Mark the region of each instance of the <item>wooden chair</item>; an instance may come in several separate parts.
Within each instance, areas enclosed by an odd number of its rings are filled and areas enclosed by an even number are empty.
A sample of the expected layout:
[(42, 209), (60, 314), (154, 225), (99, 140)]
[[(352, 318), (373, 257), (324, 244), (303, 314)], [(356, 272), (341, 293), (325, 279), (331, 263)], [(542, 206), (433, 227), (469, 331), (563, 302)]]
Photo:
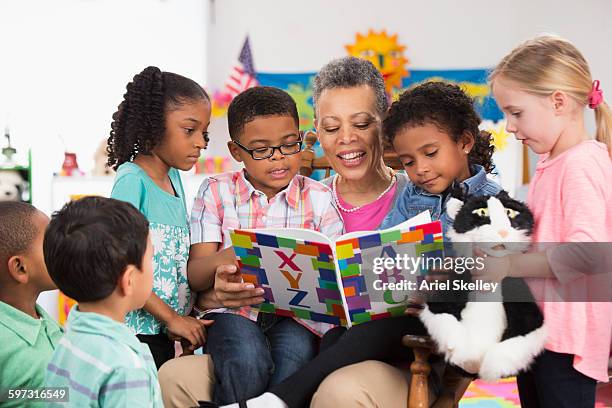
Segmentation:
[[(407, 404), (407, 408), (429, 408), (430, 404), (429, 397), (428, 378), (431, 368), (428, 362), (428, 357), (435, 349), (434, 345), (428, 336), (421, 336), (405, 335), (402, 340), (402, 344), (413, 350), (415, 358), (410, 367), (411, 377), (410, 389)], [(300, 170), (300, 175), (310, 176), (314, 170), (325, 170), (325, 177), (330, 177), (331, 167), (326, 157), (316, 157), (313, 147), (317, 140), (316, 133), (308, 131), (304, 135), (304, 148), (302, 154), (302, 162)], [(447, 390), (445, 395), (440, 396), (436, 401), (436, 406), (452, 407), (458, 407), (458, 402), (468, 386), (458, 389), (461, 377), (445, 377), (443, 381), (443, 389)], [(403, 169), (402, 163), (390, 146), (385, 146), (383, 157), (386, 165), (396, 170)]]

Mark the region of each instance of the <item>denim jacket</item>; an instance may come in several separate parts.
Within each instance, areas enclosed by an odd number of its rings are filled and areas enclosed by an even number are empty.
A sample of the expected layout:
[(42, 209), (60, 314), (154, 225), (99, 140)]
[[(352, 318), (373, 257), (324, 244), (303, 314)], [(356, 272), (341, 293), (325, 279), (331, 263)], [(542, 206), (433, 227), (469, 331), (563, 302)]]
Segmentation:
[[(429, 193), (421, 188), (409, 182), (406, 186), (403, 192), (397, 199), (389, 214), (386, 216), (381, 225), (381, 229), (391, 228), (426, 210), (431, 210), (432, 220), (442, 220), (444, 235), (452, 224), (454, 220), (449, 217), (445, 211), (446, 203), (451, 195), (448, 195), (443, 203), (442, 201), (442, 195)], [(461, 183), (461, 186), (467, 194), (479, 196), (486, 195), (494, 195), (501, 191), (501, 187), (495, 182), (489, 179), (486, 174), (483, 167), (479, 165), (472, 165), (471, 170), (474, 175)]]

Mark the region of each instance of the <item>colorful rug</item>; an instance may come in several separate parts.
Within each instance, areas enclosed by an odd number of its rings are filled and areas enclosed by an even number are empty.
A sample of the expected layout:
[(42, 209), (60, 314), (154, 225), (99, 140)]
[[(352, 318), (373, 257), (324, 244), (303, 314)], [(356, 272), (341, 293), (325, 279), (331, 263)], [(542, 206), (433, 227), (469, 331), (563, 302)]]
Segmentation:
[(479, 380), (473, 381), (464, 395), (459, 404), (459, 408), (511, 408), (520, 407), (518, 392), (515, 378), (501, 380), (495, 383), (486, 383)]
[[(509, 379), (505, 379), (495, 383), (486, 383), (479, 380), (473, 381), (464, 395), (459, 404), (459, 408), (520, 408), (518, 392), (515, 377)], [(609, 404), (598, 401), (594, 408), (610, 408)]]

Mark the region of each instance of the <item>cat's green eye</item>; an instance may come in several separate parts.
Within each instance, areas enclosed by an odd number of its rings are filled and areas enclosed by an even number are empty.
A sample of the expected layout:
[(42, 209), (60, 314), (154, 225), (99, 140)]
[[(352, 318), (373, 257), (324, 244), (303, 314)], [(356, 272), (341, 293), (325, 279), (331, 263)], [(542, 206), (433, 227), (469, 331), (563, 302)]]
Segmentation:
[(517, 211), (512, 209), (506, 208), (507, 215), (510, 219), (514, 219), (520, 213)]
[(479, 216), (480, 217), (488, 217), (489, 213), (488, 208), (480, 208), (473, 210), (472, 213)]

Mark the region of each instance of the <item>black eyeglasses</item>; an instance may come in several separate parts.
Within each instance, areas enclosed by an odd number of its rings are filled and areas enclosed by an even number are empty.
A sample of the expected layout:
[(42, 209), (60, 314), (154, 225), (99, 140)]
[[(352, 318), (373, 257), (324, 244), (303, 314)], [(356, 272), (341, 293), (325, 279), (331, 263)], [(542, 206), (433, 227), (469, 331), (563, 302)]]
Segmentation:
[(286, 155), (291, 155), (299, 153), (302, 149), (303, 140), (301, 138), (300, 140), (276, 146), (270, 146), (253, 149), (248, 148), (233, 139), (232, 142), (244, 150), (249, 153), (254, 160), (262, 160), (270, 158), (274, 155), (275, 150), (279, 150), (281, 154)]

